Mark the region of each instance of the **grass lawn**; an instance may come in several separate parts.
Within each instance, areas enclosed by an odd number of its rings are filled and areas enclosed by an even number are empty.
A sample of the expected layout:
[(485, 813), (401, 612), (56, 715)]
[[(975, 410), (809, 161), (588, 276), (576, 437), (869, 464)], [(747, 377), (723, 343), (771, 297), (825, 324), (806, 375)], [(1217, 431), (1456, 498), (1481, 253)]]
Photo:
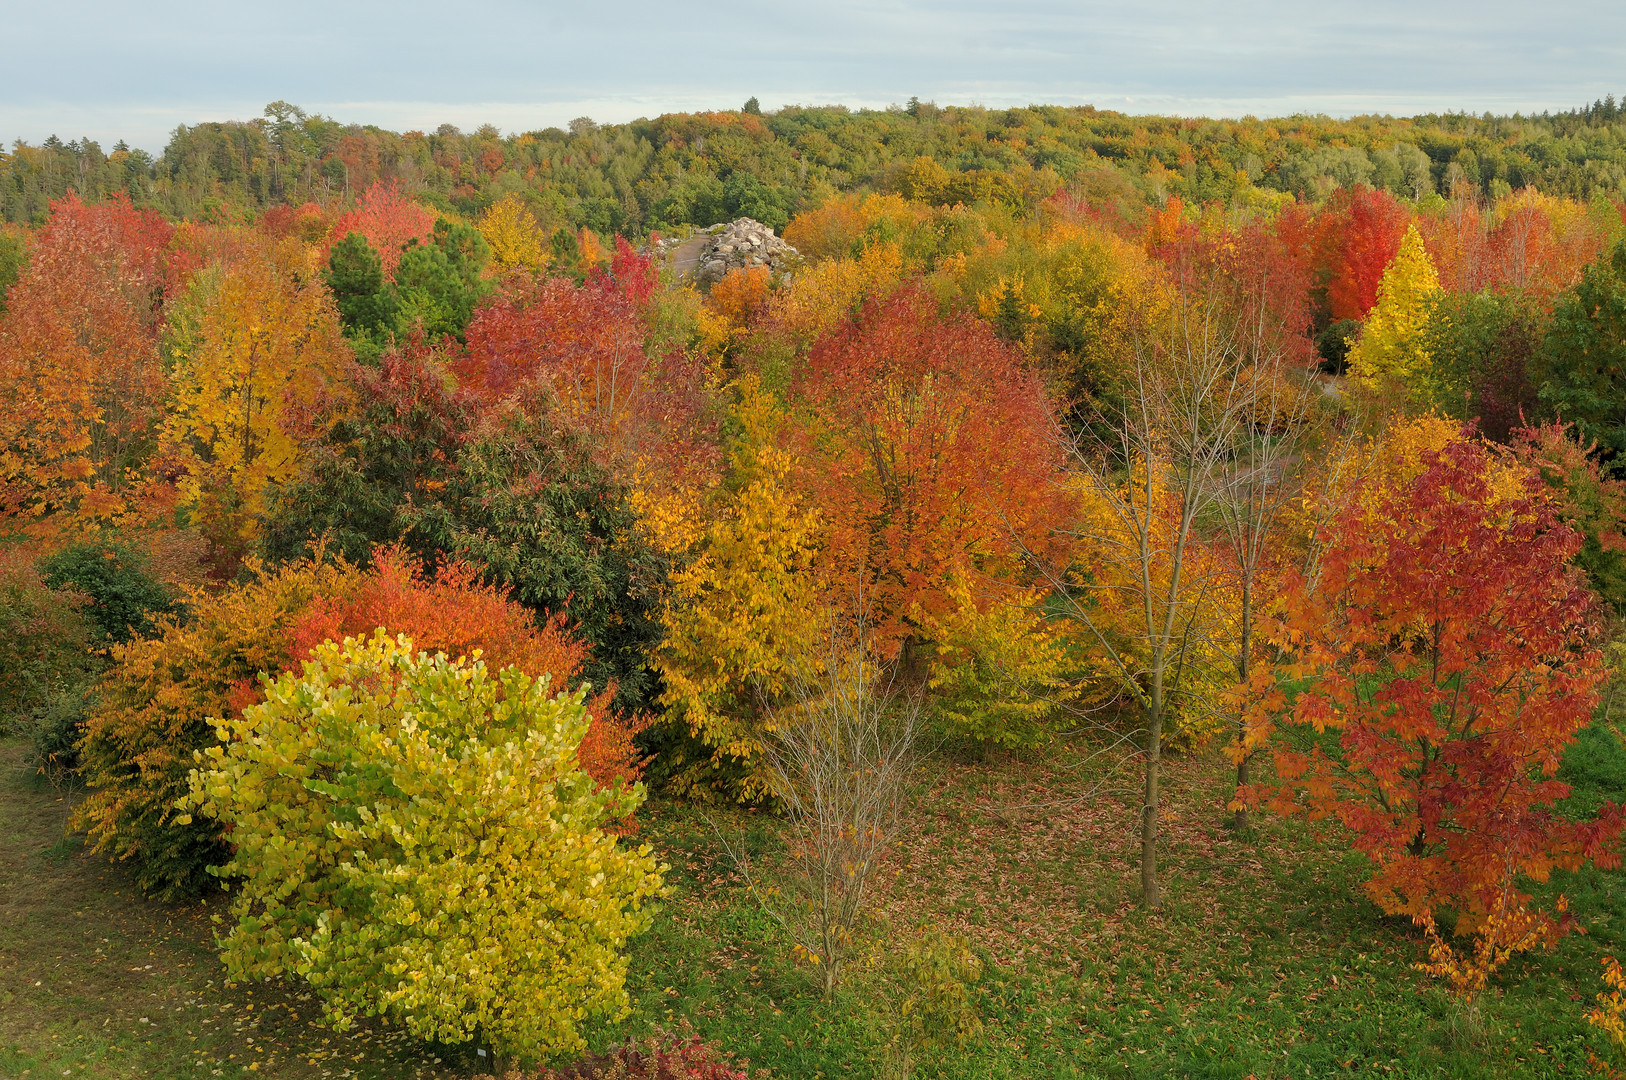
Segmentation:
[[(778, 839), (770, 816), (657, 802), (643, 811), (643, 834), (671, 865), (671, 893), (653, 931), (633, 947), (631, 1017), (595, 1037), (600, 1043), (685, 1018), (707, 1037), (788, 1079), (885, 1075), (884, 1022), (898, 998), (886, 959), (925, 923), (966, 936), (987, 963), (979, 994), (986, 1029), (974, 1045), (928, 1057), (916, 1076), (1305, 1078), (1373, 1073), (1396, 1077), (1574, 1077), (1586, 1074), (1586, 1049), (1603, 1049), (1581, 1019), (1601, 985), (1598, 957), (1622, 954), (1624, 873), (1561, 874), (1545, 892), (1565, 891), (1590, 933), (1571, 937), (1554, 953), (1516, 959), (1486, 999), (1482, 1034), (1463, 1033), (1459, 1008), (1410, 965), (1423, 951), (1410, 925), (1382, 916), (1359, 892), (1365, 869), (1336, 832), (1265, 819), (1239, 837), (1222, 826), (1228, 767), (1221, 757), (1187, 755), (1169, 763), (1165, 911), (1152, 916), (1136, 907), (1132, 793), (1089, 796), (1098, 778), (1061, 759), (931, 763), (864, 940), (864, 957), (834, 998), (821, 998), (812, 971), (793, 963), (785, 933), (752, 901), (717, 837), (718, 829), (772, 867)], [(20, 745), (0, 741), (0, 1077), (469, 1076), (478, 1064), (467, 1049), (418, 1045), (383, 1026), (340, 1035), (314, 1025), (315, 1006), (298, 988), (225, 986), (208, 942), (218, 903), (179, 909), (138, 900), (123, 874), (62, 839), (70, 793), (56, 791), (23, 768)], [(1579, 805), (1626, 795), (1626, 760), (1612, 736), (1591, 732), (1571, 755)]]

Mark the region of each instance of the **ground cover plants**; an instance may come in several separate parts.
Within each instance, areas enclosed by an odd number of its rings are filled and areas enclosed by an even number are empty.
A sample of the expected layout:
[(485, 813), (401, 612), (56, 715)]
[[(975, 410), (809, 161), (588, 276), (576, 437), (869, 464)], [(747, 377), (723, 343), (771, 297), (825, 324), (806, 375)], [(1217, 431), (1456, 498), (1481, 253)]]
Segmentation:
[[(1223, 187), (1158, 179), (1158, 168), (906, 156), (792, 191), (749, 169), (781, 152), (830, 157), (810, 138), (779, 147), (793, 114), (691, 118), (695, 135), (730, 124), (762, 154), (668, 184), (609, 224), (580, 216), (553, 181), (446, 192), (429, 173), (178, 213), (175, 190), (67, 191), (5, 235), (10, 260), (0, 326), (0, 1076), (572, 1076), (1574, 1076), (1626, 1068), (1619, 960), (1626, 633), (1620, 628), (1623, 497), (1614, 423), (1626, 191), (1525, 176), (1514, 149), (1434, 167), (1397, 147), (1295, 183), (1246, 170)], [(770, 268), (743, 251), (698, 282), (650, 231), (704, 225), (748, 206), (798, 247)], [(936, 138), (941, 112), (919, 103), (878, 122)], [(281, 134), (327, 129), (283, 106)]]

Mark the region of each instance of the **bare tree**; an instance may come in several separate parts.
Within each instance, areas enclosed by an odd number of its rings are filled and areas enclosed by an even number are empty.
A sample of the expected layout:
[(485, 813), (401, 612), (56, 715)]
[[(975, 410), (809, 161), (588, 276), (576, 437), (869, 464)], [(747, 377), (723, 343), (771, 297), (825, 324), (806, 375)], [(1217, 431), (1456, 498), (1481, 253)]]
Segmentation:
[(764, 757), (789, 826), (787, 888), (770, 899), (759, 890), (744, 852), (729, 850), (767, 911), (791, 933), (797, 948), (822, 969), (824, 993), (833, 991), (852, 949), (853, 933), (874, 877), (897, 832), (909, 780), (917, 762), (916, 743), (921, 727), (922, 707), (918, 695), (897, 692), (895, 665), (879, 663), (871, 656), (861, 627), (854, 641), (832, 631), (823, 654), (804, 664), (791, 680), (792, 704), (778, 711)]
[(1065, 484), (1089, 497), (1105, 518), (1086, 519), (1072, 537), (1074, 551), (1090, 552), (1093, 563), (1059, 565), (1035, 551), (1028, 554), (1063, 609), (1096, 642), (1114, 679), (1142, 713), (1143, 795), (1140, 822), (1142, 898), (1148, 908), (1160, 907), (1157, 847), (1161, 793), (1161, 756), (1170, 705), (1196, 675), (1194, 658), (1211, 648), (1215, 630), (1209, 619), (1221, 580), (1214, 560), (1195, 556), (1207, 541), (1199, 530), (1211, 524), (1237, 444), (1256, 405), (1244, 324), (1237, 317), (1234, 281), (1218, 270), (1175, 287), (1167, 312), (1134, 326), (1131, 369), (1126, 372), (1121, 405), (1076, 432), (1057, 427), (1069, 463)]

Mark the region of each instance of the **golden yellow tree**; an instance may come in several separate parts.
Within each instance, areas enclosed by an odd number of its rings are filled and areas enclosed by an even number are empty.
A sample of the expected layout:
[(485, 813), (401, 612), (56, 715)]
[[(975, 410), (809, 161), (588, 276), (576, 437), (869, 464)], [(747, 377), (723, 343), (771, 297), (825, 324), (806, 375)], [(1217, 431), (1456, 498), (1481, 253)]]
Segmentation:
[(333, 302), (319, 281), (307, 251), (291, 242), (268, 248), (244, 250), (199, 274), (171, 321), (173, 405), (164, 430), (164, 445), (178, 469), (181, 501), (189, 506), (193, 521), (223, 552), (242, 552), (254, 538), (267, 492), (297, 474), (303, 442), (314, 432), (316, 418), (343, 408), (346, 389), (340, 373), (350, 356)]
[(1384, 273), (1379, 286), (1378, 299), (1348, 356), (1349, 372), (1357, 384), (1370, 391), (1392, 390), (1428, 400), (1431, 358), (1423, 343), (1422, 332), (1428, 319), (1432, 299), (1440, 288), (1437, 274), (1415, 225), (1409, 227), (1397, 254)]
[(540, 223), (517, 194), (509, 194), (491, 206), (477, 227), (489, 246), (494, 264), (504, 271), (523, 269), (534, 271), (543, 271), (549, 260), (548, 244)]
[(732, 787), (742, 799), (757, 799), (769, 794), (769, 784), (761, 769), (761, 738), (769, 704), (786, 694), (793, 663), (811, 648), (817, 630), (814, 562), (820, 543), (820, 518), (792, 486), (792, 456), (775, 442), (783, 420), (778, 403), (751, 378), (742, 380), (733, 417), (740, 430), (731, 453), (731, 482), (715, 491), (716, 507), (687, 565), (672, 576), (672, 593), (663, 619), (667, 636), (655, 660), (667, 686), (661, 704), (711, 752), (708, 758), (691, 762), (679, 778), (681, 788), (702, 784)]

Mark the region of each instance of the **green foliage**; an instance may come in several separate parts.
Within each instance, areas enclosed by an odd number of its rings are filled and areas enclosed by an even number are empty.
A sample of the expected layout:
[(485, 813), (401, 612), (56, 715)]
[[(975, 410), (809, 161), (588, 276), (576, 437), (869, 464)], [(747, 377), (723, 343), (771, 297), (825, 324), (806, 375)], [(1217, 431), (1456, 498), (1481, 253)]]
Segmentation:
[(84, 612), (89, 599), (72, 589), (51, 589), (33, 566), (17, 552), (0, 552), (0, 734), (31, 719), (59, 694), (77, 691), (92, 678), (99, 666), (92, 653), (93, 624)]
[(896, 961), (897, 990), (883, 1019), (889, 1057), (901, 1078), (908, 1080), (916, 1062), (926, 1055), (953, 1051), (980, 1037), (984, 1026), (975, 995), (983, 974), (983, 964), (963, 938), (930, 929), (908, 944)]
[(1503, 442), (1524, 418), (1534, 419), (1539, 406), (1531, 368), (1540, 343), (1544, 317), (1532, 301), (1516, 293), (1490, 292), (1456, 294), (1441, 291), (1432, 296), (1426, 321), (1420, 333), (1423, 351), (1430, 359), (1426, 385), (1434, 396), (1433, 405), (1446, 415), (1464, 419), (1478, 419), (1481, 433)]
[(723, 185), (723, 199), (726, 213), (729, 218), (751, 217), (777, 230), (781, 230), (791, 217), (786, 199), (780, 191), (764, 183), (749, 172), (735, 171)]
[(514, 599), (540, 613), (567, 612), (595, 648), (583, 674), (600, 688), (615, 680), (620, 706), (634, 709), (650, 702), (655, 685), (646, 660), (659, 635), (667, 563), (644, 539), (624, 481), (593, 457), (590, 440), (567, 425), (548, 401), (538, 400), (506, 410), (458, 451), (433, 499), (401, 507), (397, 518), (407, 543), (424, 556), (451, 552), (484, 565), (492, 582), (513, 588)]
[(116, 541), (75, 544), (46, 558), (41, 564), (46, 586), (57, 590), (70, 585), (90, 599), (83, 611), (95, 627), (97, 643), (103, 645), (128, 642), (133, 636), (145, 636), (154, 629), (154, 617), (179, 613), (174, 598), (149, 570), (144, 559), (127, 546)]
[(419, 329), (431, 339), (450, 334), (460, 340), (477, 304), (490, 290), (481, 274), (489, 258), (489, 247), (475, 228), (441, 219), (436, 222), (431, 243), (425, 244), (411, 243), (403, 252), (394, 277), (397, 334)]
[(714, 175), (704, 173), (684, 176), (651, 205), (651, 228), (673, 227), (686, 224), (707, 225), (726, 220), (727, 214), (724, 186)]
[(1611, 454), (1626, 452), (1626, 240), (1621, 241), (1584, 270), (1580, 281), (1560, 297), (1554, 308), (1552, 325), (1543, 343), (1544, 376), (1538, 396), (1564, 420), (1576, 422), (1584, 440), (1596, 441)]
[(28, 261), (28, 248), (24, 233), (0, 227), (0, 315), (5, 314), (7, 293), (12, 285), (17, 281)]
[(334, 245), (330, 252), (328, 269), (324, 273), (324, 278), (337, 304), (346, 336), (355, 341), (379, 342), (395, 327), (398, 300), (386, 286), (380, 257), (361, 233), (350, 233)]
[(582, 1020), (625, 1014), (626, 943), (649, 926), (662, 875), (648, 847), (625, 848), (603, 827), (633, 811), (642, 800), (641, 786), (600, 791), (576, 763), (575, 751), (590, 723), (580, 693), (548, 696), (548, 681), (413, 652), (409, 641), (379, 634), (367, 642), (326, 643), (298, 675), (286, 674), (267, 688), (265, 701), (222, 725), (184, 805), (229, 825), (234, 851), (218, 875), (240, 879), (231, 930), (221, 939), (222, 959), (234, 980), (301, 976), (324, 998), (327, 1019), (342, 1031), (363, 1016), (388, 1016), (419, 1037), (459, 1043), (482, 1035), (498, 1053), (528, 1060), (583, 1047)]
[(1316, 336), (1315, 342), (1318, 354), (1322, 357), (1324, 364), (1329, 373), (1340, 374), (1344, 372), (1351, 343), (1358, 335), (1360, 330), (1360, 321), (1352, 319), (1334, 321)]

